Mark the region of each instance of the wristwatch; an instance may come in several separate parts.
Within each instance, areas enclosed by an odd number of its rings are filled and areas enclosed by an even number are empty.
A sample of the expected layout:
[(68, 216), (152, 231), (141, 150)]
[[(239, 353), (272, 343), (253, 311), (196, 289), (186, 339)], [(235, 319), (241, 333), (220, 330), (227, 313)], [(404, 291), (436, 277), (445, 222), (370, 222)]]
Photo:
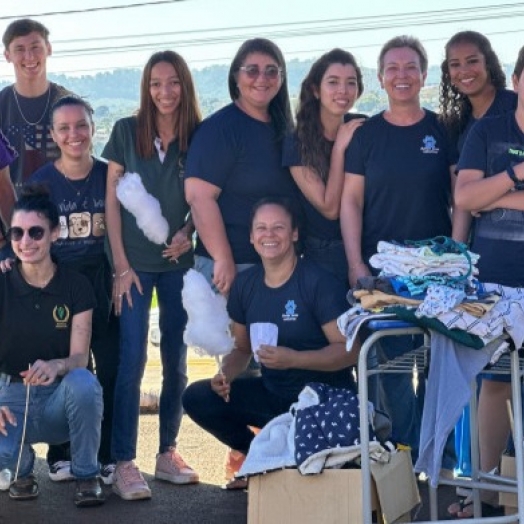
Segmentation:
[(509, 177), (513, 182), (516, 190), (523, 190), (524, 188), (524, 181), (519, 179), (518, 179), (512, 165), (510, 164), (506, 167), (506, 171)]

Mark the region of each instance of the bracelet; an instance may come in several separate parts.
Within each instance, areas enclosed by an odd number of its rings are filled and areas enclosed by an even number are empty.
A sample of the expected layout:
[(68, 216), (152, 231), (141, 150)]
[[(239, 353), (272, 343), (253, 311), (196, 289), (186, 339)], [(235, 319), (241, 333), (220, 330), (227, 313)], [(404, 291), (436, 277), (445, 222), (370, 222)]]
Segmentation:
[(113, 278), (121, 278), (123, 277), (130, 272), (131, 268), (129, 268), (127, 269), (118, 275), (115, 273), (113, 273)]

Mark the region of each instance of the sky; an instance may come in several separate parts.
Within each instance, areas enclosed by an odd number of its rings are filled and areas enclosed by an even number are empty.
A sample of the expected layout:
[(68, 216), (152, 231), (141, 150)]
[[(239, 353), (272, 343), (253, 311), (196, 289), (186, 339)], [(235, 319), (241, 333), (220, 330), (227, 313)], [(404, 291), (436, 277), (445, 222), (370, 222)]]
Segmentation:
[[(430, 65), (437, 65), (442, 60), (444, 43), (457, 31), (471, 29), (486, 33), (503, 63), (513, 63), (519, 49), (524, 43), (524, 2), (510, 2), (502, 0), (441, 0), (435, 3), (424, 0), (188, 0), (87, 0), (78, 3), (67, 0), (21, 0), (7, 4), (4, 0), (0, 9), (0, 33), (15, 18), (29, 16), (42, 22), (50, 30), (53, 55), (48, 61), (48, 72), (75, 75), (86, 75), (127, 67), (141, 68), (152, 53), (164, 49), (174, 49), (183, 55), (194, 70), (215, 64), (229, 63), (242, 41), (257, 36), (271, 38), (279, 45), (287, 59), (316, 57), (334, 47), (341, 47), (354, 53), (362, 66), (373, 67), (382, 44), (391, 37), (401, 34), (411, 34), (421, 39), (428, 52)], [(0, 80), (13, 80), (12, 67), (2, 55), (0, 62)], [(88, 10), (82, 13), (50, 14), (78, 10)], [(120, 8), (134, 4), (148, 4), (140, 6)]]

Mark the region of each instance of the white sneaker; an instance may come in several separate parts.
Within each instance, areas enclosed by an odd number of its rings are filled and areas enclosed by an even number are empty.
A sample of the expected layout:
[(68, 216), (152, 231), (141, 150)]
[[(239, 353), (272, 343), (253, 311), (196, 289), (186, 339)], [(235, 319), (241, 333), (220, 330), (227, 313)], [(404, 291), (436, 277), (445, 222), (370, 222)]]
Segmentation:
[(105, 485), (112, 485), (113, 483), (113, 477), (116, 466), (116, 464), (112, 463), (101, 465), (100, 476), (101, 479)]
[(75, 480), (71, 472), (71, 461), (57, 461), (49, 466), (49, 478), (53, 481), (58, 482)]
[(8, 469), (4, 469), (0, 471), (0, 491), (8, 491), (13, 477), (12, 472)]

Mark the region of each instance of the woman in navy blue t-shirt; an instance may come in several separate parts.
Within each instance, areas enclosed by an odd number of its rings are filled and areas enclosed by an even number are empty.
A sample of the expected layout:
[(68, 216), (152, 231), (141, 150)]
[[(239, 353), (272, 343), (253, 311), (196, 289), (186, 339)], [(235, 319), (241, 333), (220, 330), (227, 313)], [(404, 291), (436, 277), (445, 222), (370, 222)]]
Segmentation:
[[(494, 117), (483, 119), (473, 126), (466, 140), (458, 165), (458, 178), (455, 194), (457, 205), (471, 213), (475, 218), (472, 240), (472, 250), (480, 254), (479, 267), (479, 279), (483, 282), (495, 283), (512, 288), (524, 287), (524, 186), (524, 47), (519, 52), (513, 76), (513, 80), (518, 99), (517, 109)], [(489, 471), (497, 466), (510, 432), (509, 421), (505, 407), (506, 399), (511, 398), (510, 383), (483, 378), (478, 407), (480, 459), (481, 471)], [(498, 500), (488, 497), (497, 493), (482, 493), (483, 502), (496, 504)], [(472, 508), (468, 505), (456, 516), (461, 517), (469, 516)]]
[[(352, 387), (353, 381), (349, 367), (355, 364), (358, 357), (359, 346), (347, 353), (345, 346), (345, 340), (338, 330), (336, 320), (347, 308), (344, 289), (333, 275), (309, 261), (296, 255), (295, 246), (298, 236), (297, 223), (289, 204), (281, 199), (264, 199), (255, 206), (251, 223), (251, 241), (263, 263), (240, 273), (234, 281), (228, 301), (228, 311), (232, 321), (232, 332), (237, 342), (233, 351), (224, 358), (222, 371), (210, 380), (204, 380), (191, 384), (184, 393), (183, 402), (186, 413), (198, 424), (228, 446), (246, 454), (254, 437), (250, 427), (262, 427), (274, 417), (287, 411), (307, 382), (322, 382), (337, 387)], [(261, 376), (241, 377), (254, 351), (261, 365)], [(274, 332), (273, 340), (262, 338), (258, 347), (254, 333), (262, 324), (272, 324)], [(233, 488), (244, 487), (239, 482)]]
[(287, 170), (281, 166), (282, 141), (292, 122), (287, 84), (285, 61), (279, 48), (271, 41), (257, 37), (243, 43), (231, 64), (228, 79), (229, 90), (232, 102), (206, 119), (196, 132), (189, 149), (185, 177), (186, 198), (191, 207), (192, 215), (198, 235), (195, 268), (205, 275), (223, 295), (227, 295), (236, 273), (261, 260), (249, 242), (249, 218), (253, 204), (267, 196), (293, 197), (296, 190)]
[(363, 123), (363, 115), (348, 113), (363, 91), (362, 73), (353, 55), (341, 49), (333, 49), (314, 62), (301, 87), (297, 117), (296, 129), (285, 138), (283, 156), (283, 165), (290, 168), (291, 175), (299, 188), (305, 226), (304, 255), (334, 274), (344, 283), (348, 283), (348, 270), (339, 222), (340, 203), (344, 180), (344, 153), (356, 129)]

